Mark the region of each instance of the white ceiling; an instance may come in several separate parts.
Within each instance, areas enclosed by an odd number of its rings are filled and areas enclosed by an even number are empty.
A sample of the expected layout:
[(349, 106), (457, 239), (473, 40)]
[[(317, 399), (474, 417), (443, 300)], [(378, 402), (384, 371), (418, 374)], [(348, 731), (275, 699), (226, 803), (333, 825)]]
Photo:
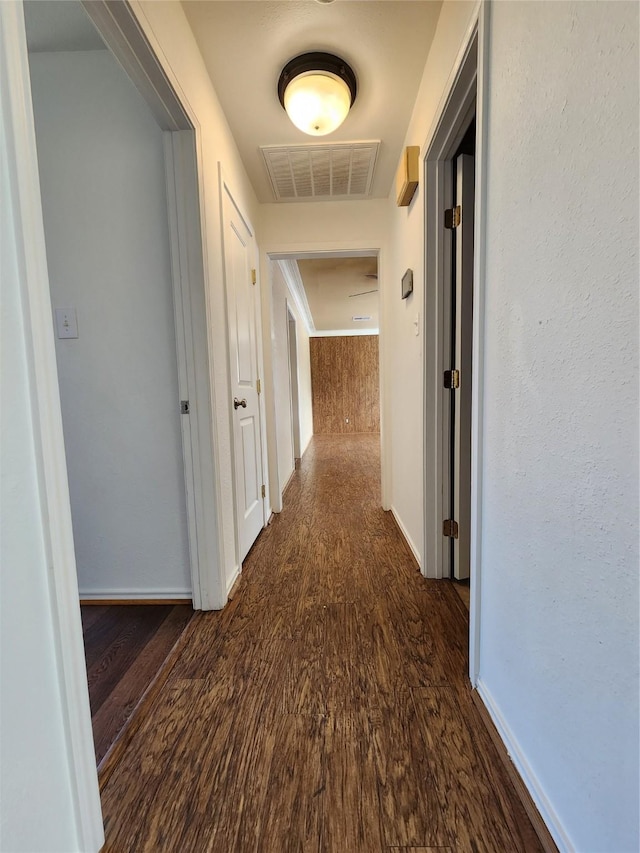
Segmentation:
[[(297, 261), (315, 328), (318, 332), (334, 330), (361, 332), (365, 330), (377, 331), (379, 327), (379, 314), (378, 279), (371, 277), (377, 275), (377, 257), (353, 257), (345, 258), (302, 259)], [(354, 321), (353, 316), (370, 316), (369, 321)]]
[[(189, 0), (183, 4), (258, 197), (265, 203), (274, 199), (259, 145), (341, 142), (374, 139), (382, 141), (371, 196), (386, 197), (390, 190), (442, 0), (336, 0), (332, 3), (321, 3), (316, 0)], [(335, 52), (352, 64), (358, 78), (359, 94), (349, 117), (336, 133), (314, 140), (297, 130), (289, 121), (277, 100), (276, 85), (281, 68), (294, 54), (313, 49)], [(316, 331), (378, 330), (378, 292), (355, 296), (350, 295), (377, 289), (378, 281), (370, 276), (377, 272), (377, 258), (343, 258), (301, 259), (298, 264)], [(78, 0), (26, 0), (25, 13), (29, 52), (104, 49), (104, 44)], [(353, 316), (371, 316), (371, 321), (353, 321)]]
[[(403, 143), (443, 0), (336, 0), (330, 4), (312, 0), (183, 0), (183, 5), (257, 196), (262, 203), (275, 201), (259, 146), (376, 140), (382, 141), (370, 196), (387, 198), (392, 186)], [(338, 54), (354, 68), (358, 83), (358, 94), (348, 118), (335, 133), (319, 138), (307, 136), (292, 125), (279, 103), (276, 87), (282, 67), (294, 56), (313, 49)]]

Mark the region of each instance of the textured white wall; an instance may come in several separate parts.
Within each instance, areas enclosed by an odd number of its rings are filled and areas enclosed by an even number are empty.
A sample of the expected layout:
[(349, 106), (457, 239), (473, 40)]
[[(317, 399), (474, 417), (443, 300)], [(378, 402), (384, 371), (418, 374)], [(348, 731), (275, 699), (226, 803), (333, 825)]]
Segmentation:
[(299, 402), (301, 445), (301, 453), (305, 450), (312, 436), (312, 411), (309, 337), (303, 321), (295, 307), (288, 288), (277, 263), (272, 262), (272, 310), (273, 314), (272, 353), (273, 362), (278, 466), (280, 488), (284, 488), (294, 469), (294, 460), (291, 425), (291, 401), (289, 377), (289, 360), (287, 324), (288, 320), (287, 301), (296, 321), (298, 360)]
[(191, 587), (178, 400), (177, 377), (162, 132), (144, 102), (108, 51), (33, 54), (30, 59), (35, 120), (52, 302), (54, 306), (75, 306), (78, 314), (79, 339), (56, 340), (56, 346), (73, 517), (78, 578), (81, 594), (189, 594)]
[(6, 156), (8, 144), (4, 132), (4, 97), (0, 128), (1, 208), (0, 227), (2, 271), (0, 276), (2, 308), (0, 337), (1, 347), (1, 499), (2, 509), (0, 542), (1, 580), (0, 731), (2, 759), (0, 763), (0, 849), (15, 853), (39, 851), (65, 852), (79, 849), (71, 791), (56, 646), (53, 631), (47, 560), (45, 550), (38, 466), (38, 442), (34, 431), (31, 397), (33, 392), (25, 345), (25, 310), (21, 294), (21, 272), (15, 252), (15, 237)]
[(553, 3), (495, 3), (491, 10), (488, 113), (488, 167), (484, 417), (483, 434), (481, 679), (575, 850), (623, 853), (639, 850), (638, 681), (638, 9), (637, 3)]

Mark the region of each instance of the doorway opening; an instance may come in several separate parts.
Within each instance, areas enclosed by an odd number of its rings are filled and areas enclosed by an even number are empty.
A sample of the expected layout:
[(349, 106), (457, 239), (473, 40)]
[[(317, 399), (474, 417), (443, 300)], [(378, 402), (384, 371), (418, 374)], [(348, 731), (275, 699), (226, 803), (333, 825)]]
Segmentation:
[(475, 150), (475, 115), (451, 161), (452, 171), (451, 181), (453, 193), (451, 209), (454, 213), (447, 224), (452, 225), (451, 254), (449, 352), (450, 379), (448, 383), (450, 433), (449, 442), (449, 491), (450, 503), (449, 570), (456, 589), (468, 610), (470, 606), (470, 533), (471, 499), (471, 416), (472, 394), (473, 272)]
[[(91, 4), (91, 16), (80, 2), (66, 5), (64, 38), (54, 25), (58, 4), (25, 4), (25, 18), (50, 285), (56, 343), (58, 391), (61, 399), (74, 532), (74, 543), (96, 760), (99, 764), (128, 725), (135, 708), (150, 689), (197, 608), (210, 606), (217, 568), (215, 517), (201, 487), (208, 451), (200, 440), (202, 423), (210, 433), (209, 384), (195, 130), (175, 100), (166, 111), (157, 103), (153, 109), (106, 46), (114, 21), (103, 20), (106, 36), (92, 16), (105, 15), (104, 3)], [(124, 3), (115, 13), (132, 23)], [(206, 515), (208, 526), (196, 523)]]
[(378, 342), (380, 337), (378, 250), (355, 250), (349, 251), (302, 251), (295, 253), (268, 252), (270, 279), (270, 365), (274, 404), (270, 432), (270, 469), (277, 477), (271, 476), (273, 510), (278, 512), (283, 508), (282, 497), (300, 459), (314, 436), (360, 434), (381, 435), (381, 391)]
[(485, 18), (484, 11), (475, 23), (456, 61), (452, 82), (428, 141), (424, 160), (425, 188), (425, 377), (424, 417), (425, 465), (424, 485), (425, 505), (425, 577), (453, 580), (469, 605), (469, 676), (474, 687), (478, 676), (480, 592), (479, 533), (480, 500), (480, 467), (479, 463), (482, 362), (482, 200), (484, 188), (483, 154), (484, 100), (487, 82), (484, 61)]
[[(48, 4), (29, 4), (26, 9), (31, 85), (59, 383), (77, 572), (96, 760), (99, 765), (125, 725), (192, 615), (192, 591), (184, 466), (182, 450), (163, 131), (100, 38), (79, 3), (66, 8), (86, 34), (86, 51), (66, 51), (52, 34), (47, 41), (41, 31), (54, 8)], [(64, 34), (70, 40), (73, 21)]]

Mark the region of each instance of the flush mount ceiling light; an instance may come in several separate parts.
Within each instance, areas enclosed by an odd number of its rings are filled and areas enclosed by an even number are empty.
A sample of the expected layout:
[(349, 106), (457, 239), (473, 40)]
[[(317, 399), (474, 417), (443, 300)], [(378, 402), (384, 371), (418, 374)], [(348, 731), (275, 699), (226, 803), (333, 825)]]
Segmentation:
[(357, 91), (356, 77), (350, 66), (343, 60), (331, 54), (320, 52), (310, 52), (298, 56), (289, 61), (282, 70), (278, 83), (278, 94), (280, 102), (295, 126), (309, 135), (321, 136), (331, 133), (342, 124), (355, 100)]

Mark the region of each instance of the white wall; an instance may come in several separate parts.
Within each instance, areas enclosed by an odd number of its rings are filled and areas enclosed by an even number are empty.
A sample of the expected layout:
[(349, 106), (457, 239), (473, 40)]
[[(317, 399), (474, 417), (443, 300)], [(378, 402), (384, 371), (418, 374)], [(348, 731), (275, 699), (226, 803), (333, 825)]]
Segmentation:
[(639, 850), (638, 515), (638, 4), (632, 3), (495, 3), (491, 9), (488, 114), (488, 170), (483, 449), (481, 633), (480, 674), (484, 688), (522, 752), (569, 843), (578, 850), (626, 853)]
[[(219, 165), (237, 203), (255, 228), (258, 224), (258, 203), (240, 159), (237, 149), (189, 25), (179, 2), (132, 1), (131, 6), (139, 23), (179, 96), (188, 107), (189, 113), (196, 126), (203, 186), (202, 211), (205, 234), (205, 251), (208, 261), (206, 289), (210, 357), (213, 369), (212, 384), (213, 421), (215, 425), (220, 507), (225, 561), (224, 572), (227, 583), (233, 579), (238, 568), (237, 563), (233, 510), (234, 503), (231, 437), (231, 399), (226, 341), (222, 236), (220, 216)], [(265, 288), (267, 280), (263, 275), (260, 280), (261, 292)]]
[(386, 202), (381, 198), (366, 201), (338, 202), (316, 202), (289, 204), (264, 204), (260, 206), (262, 247), (265, 252), (308, 251), (330, 249), (376, 248), (387, 245), (386, 223), (387, 219)]
[(271, 272), (272, 334), (271, 338), (273, 367), (276, 432), (279, 486), (281, 490), (285, 487), (294, 469), (294, 454), (292, 438), (291, 398), (289, 374), (288, 321), (287, 303), (296, 321), (298, 368), (299, 414), (301, 446), (301, 452), (304, 453), (313, 434), (309, 335), (277, 262), (271, 262)]
[(162, 132), (145, 103), (108, 51), (33, 54), (30, 58), (34, 110), (52, 302), (54, 306), (75, 306), (78, 316), (79, 338), (56, 342), (79, 583), (81, 595), (134, 596), (189, 595), (191, 589), (182, 455)]

